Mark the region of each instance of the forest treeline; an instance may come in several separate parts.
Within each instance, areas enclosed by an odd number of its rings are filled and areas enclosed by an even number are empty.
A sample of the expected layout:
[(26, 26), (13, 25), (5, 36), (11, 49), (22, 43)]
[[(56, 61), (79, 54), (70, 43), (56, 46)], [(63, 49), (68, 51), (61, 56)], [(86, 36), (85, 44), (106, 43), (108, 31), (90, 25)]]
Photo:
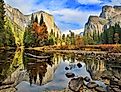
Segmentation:
[(110, 25), (108, 28), (106, 26), (104, 30), (100, 35), (100, 33), (94, 30), (93, 33), (93, 35), (90, 35), (90, 33), (88, 33), (85, 35), (84, 36), (84, 40), (85, 44), (90, 45), (105, 44), (121, 44), (121, 28), (119, 24), (117, 23), (113, 26)]

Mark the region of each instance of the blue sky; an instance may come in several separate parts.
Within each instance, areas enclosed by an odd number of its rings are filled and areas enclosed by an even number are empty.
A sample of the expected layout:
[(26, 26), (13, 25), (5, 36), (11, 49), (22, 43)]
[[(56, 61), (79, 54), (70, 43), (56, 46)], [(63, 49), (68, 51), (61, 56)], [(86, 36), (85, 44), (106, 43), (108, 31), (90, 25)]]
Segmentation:
[(53, 15), (56, 23), (58, 27), (59, 27), (62, 32), (68, 32), (66, 31), (70, 30), (74, 31), (78, 33), (82, 31), (83, 31), (84, 25), (87, 21), (89, 16), (92, 15), (99, 15), (101, 11), (102, 6), (107, 5), (121, 5), (121, 0), (5, 0), (5, 2), (9, 4), (13, 7), (18, 8), (23, 14), (28, 15), (26, 14), (31, 14), (33, 12), (40, 11), (42, 10), (47, 12)]

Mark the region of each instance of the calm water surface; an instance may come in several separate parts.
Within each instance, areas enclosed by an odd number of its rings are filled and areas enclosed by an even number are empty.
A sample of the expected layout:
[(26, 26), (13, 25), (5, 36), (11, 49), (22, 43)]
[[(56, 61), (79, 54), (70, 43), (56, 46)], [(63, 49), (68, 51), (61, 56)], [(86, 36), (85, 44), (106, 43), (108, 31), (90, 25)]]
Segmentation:
[[(68, 87), (68, 83), (71, 78), (67, 78), (65, 74), (68, 73), (74, 73), (76, 78), (80, 76), (85, 77), (87, 76), (92, 80), (96, 82), (100, 85), (104, 87), (106, 87), (105, 86), (103, 82), (100, 78), (102, 74), (106, 74), (111, 76), (112, 73), (117, 73), (115, 74), (121, 76), (121, 56), (107, 55), (109, 54), (103, 55), (99, 55), (101, 54), (95, 55), (94, 53), (86, 54), (76, 54), (72, 53), (68, 54), (60, 53), (44, 53), (37, 51), (32, 51), (20, 49), (16, 49), (18, 50), (8, 50), (10, 51), (4, 50), (0, 50), (0, 86), (4, 83), (12, 82), (12, 83), (16, 84), (16, 88), (19, 90), (16, 92), (40, 92), (44, 90), (61, 90), (67, 87)], [(76, 65), (79, 63), (82, 65), (81, 68), (80, 68)]]

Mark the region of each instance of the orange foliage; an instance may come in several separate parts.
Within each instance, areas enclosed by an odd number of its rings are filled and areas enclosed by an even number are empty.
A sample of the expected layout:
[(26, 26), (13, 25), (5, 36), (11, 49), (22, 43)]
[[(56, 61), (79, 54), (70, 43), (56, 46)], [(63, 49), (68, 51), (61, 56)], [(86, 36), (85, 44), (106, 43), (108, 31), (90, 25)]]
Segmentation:
[(44, 21), (41, 26), (37, 23), (35, 21), (33, 24), (33, 30), (35, 30), (35, 31), (39, 37), (40, 38), (44, 38), (45, 40), (48, 36), (47, 26), (46, 25)]
[(79, 47), (83, 45), (84, 45), (84, 41), (82, 37), (80, 36), (76, 36), (75, 41), (75, 45), (79, 46)]

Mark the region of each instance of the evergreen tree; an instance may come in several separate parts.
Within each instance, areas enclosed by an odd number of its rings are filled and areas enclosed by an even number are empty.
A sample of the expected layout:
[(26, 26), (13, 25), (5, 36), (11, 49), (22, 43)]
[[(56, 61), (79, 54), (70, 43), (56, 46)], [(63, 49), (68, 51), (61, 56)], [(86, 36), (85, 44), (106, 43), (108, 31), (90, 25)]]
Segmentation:
[(71, 45), (74, 45), (75, 43), (75, 35), (73, 31), (72, 33), (70, 29), (69, 31), (70, 33), (70, 37)]
[(51, 35), (55, 34), (54, 33), (52, 28), (50, 34)]
[(38, 22), (38, 18), (36, 14), (35, 21), (37, 24)]
[(97, 43), (99, 44), (101, 41), (100, 37), (100, 33), (98, 29), (98, 35), (97, 33), (98, 41)]
[(43, 15), (41, 13), (41, 17), (39, 25), (40, 23), (40, 27), (44, 21), (43, 19)]
[(2, 0), (0, 0), (0, 46), (6, 45), (5, 44), (5, 39), (6, 41), (5, 36), (5, 28), (4, 27), (5, 23), (4, 18), (5, 14), (4, 7), (4, 1)]
[(102, 43), (104, 44), (108, 44), (108, 41), (107, 30), (105, 29), (101, 36), (102, 38)]
[(98, 36), (99, 38), (98, 33), (97, 34), (95, 29), (93, 32), (93, 37), (92, 37), (95, 45), (96, 44), (100, 41), (99, 40)]
[(37, 37), (35, 33), (33, 32), (31, 31), (33, 31), (31, 26), (28, 26), (25, 31), (24, 36), (24, 43), (25, 47), (32, 47), (37, 45), (35, 44), (36, 42)]
[(71, 43), (71, 42), (69, 34), (67, 34), (66, 39), (66, 45), (70, 45)]
[(31, 20), (31, 24), (33, 24), (34, 20), (34, 16), (32, 12)]
[(49, 44), (52, 45), (56, 44), (55, 43), (55, 39), (53, 30), (52, 28), (49, 36), (49, 40), (48, 38), (49, 42)]
[(6, 17), (5, 20), (6, 21), (5, 24), (4, 29), (5, 27), (5, 37), (6, 35), (5, 39), (6, 37), (6, 42), (5, 42), (7, 46), (15, 46), (15, 39), (13, 29), (12, 31), (13, 26), (11, 20), (10, 21), (8, 17)]
[(57, 38), (59, 38), (59, 33), (57, 31)]
[(120, 34), (116, 33), (114, 35), (114, 40), (117, 45), (119, 42), (119, 35)]
[(63, 42), (65, 42), (65, 34), (63, 34), (62, 37)]
[[(115, 30), (114, 30), (116, 34), (117, 32), (119, 36), (119, 43), (121, 43), (121, 30), (120, 25), (116, 23), (115, 26)], [(115, 33), (114, 35), (115, 38)], [(115, 40), (114, 41), (115, 43)]]
[(114, 42), (113, 43), (114, 31), (113, 26), (109, 26), (109, 28), (107, 30), (108, 44), (113, 44)]

